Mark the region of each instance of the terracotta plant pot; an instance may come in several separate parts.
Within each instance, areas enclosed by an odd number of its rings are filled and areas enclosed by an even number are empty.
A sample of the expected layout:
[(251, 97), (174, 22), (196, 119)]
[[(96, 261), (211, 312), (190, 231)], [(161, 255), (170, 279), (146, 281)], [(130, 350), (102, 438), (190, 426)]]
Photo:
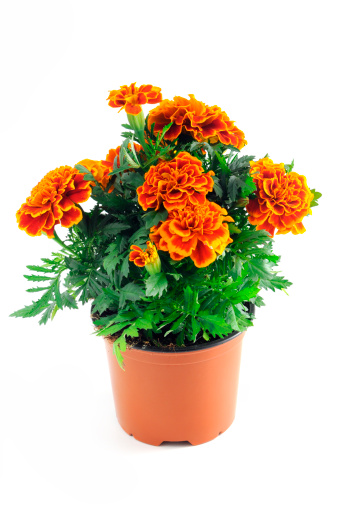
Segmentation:
[(209, 343), (182, 350), (167, 352), (150, 349), (132, 348), (123, 353), (125, 370), (121, 369), (112, 350), (112, 342), (105, 339), (117, 417), (121, 426), (128, 434), (145, 443), (159, 445), (165, 441), (177, 442), (187, 441), (194, 445), (201, 444), (213, 439), (226, 430), (233, 422), (235, 414), (243, 333), (235, 332), (223, 340)]

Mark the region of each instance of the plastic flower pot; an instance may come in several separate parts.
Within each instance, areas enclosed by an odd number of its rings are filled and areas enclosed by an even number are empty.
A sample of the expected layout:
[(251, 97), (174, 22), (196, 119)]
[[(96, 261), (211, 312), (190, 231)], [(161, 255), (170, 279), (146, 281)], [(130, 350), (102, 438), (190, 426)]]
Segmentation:
[(122, 428), (138, 440), (153, 445), (159, 445), (163, 442), (172, 442), (187, 441), (194, 445), (202, 444), (213, 439), (228, 429), (234, 420), (238, 387), (242, 341), (245, 333), (234, 332), (224, 339), (197, 346), (178, 348), (173, 352), (151, 348), (142, 349), (135, 347), (127, 349), (123, 354), (125, 371), (121, 369), (113, 353), (112, 341), (105, 340), (117, 417)]

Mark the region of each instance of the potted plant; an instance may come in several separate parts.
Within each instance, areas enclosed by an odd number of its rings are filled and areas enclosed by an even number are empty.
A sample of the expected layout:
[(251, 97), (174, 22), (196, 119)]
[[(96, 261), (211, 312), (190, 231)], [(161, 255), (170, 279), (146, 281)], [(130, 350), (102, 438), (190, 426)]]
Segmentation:
[[(81, 303), (92, 302), (92, 315), (97, 334), (105, 338), (117, 414), (121, 427), (141, 441), (157, 445), (164, 441), (188, 441), (194, 444), (206, 442), (227, 429), (234, 419), (242, 340), (246, 329), (253, 324), (254, 308), (264, 304), (259, 290), (286, 289), (291, 283), (278, 273), (279, 256), (273, 253), (273, 234), (302, 234), (305, 230), (303, 222), (321, 194), (309, 188), (305, 177), (292, 170), (294, 164), (275, 163), (267, 156), (257, 160), (239, 152), (247, 143), (244, 135), (218, 106), (207, 106), (193, 96), (162, 100), (161, 89), (150, 84), (137, 87), (134, 83), (109, 92), (109, 106), (126, 111), (128, 123), (124, 124), (123, 143), (109, 151), (103, 160), (82, 159), (74, 166), (63, 166), (49, 172), (35, 187), (17, 213), (18, 227), (31, 236), (45, 235), (59, 244), (61, 250), (42, 260), (42, 265), (26, 267), (32, 272), (25, 276), (29, 281), (42, 284), (27, 290), (40, 296), (31, 304), (11, 315), (24, 318), (40, 315), (40, 324), (44, 324), (64, 307), (75, 309)], [(63, 241), (58, 235), (58, 224), (68, 229)], [(155, 105), (145, 119), (142, 108), (144, 104)], [(89, 212), (80, 208), (90, 197), (93, 206)]]

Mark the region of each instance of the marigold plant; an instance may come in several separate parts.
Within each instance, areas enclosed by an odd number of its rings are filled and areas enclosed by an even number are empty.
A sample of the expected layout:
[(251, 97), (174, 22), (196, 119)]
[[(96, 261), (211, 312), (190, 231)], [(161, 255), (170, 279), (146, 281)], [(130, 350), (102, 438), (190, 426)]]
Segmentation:
[[(131, 348), (135, 340), (144, 347), (165, 348), (187, 348), (192, 344), (218, 340), (234, 331), (242, 331), (251, 326), (254, 316), (253, 307), (263, 305), (261, 290), (286, 289), (291, 283), (278, 273), (279, 257), (273, 253), (273, 234), (304, 233), (304, 223), (321, 194), (308, 187), (305, 177), (293, 171), (293, 164), (274, 163), (269, 157), (259, 159), (239, 153), (247, 142), (243, 133), (219, 106), (206, 106), (191, 94), (188, 99), (177, 96), (172, 100), (162, 99), (161, 88), (150, 85), (136, 87), (134, 83), (109, 92), (109, 106), (126, 110), (128, 123), (124, 124), (123, 143), (100, 160), (82, 159), (74, 166), (64, 166), (49, 172), (34, 189), (17, 213), (18, 227), (33, 237), (43, 234), (59, 243), (60, 251), (43, 260), (41, 265), (28, 266), (32, 273), (26, 276), (28, 280), (43, 285), (27, 290), (43, 296), (12, 315), (23, 318), (41, 315), (40, 322), (44, 324), (62, 308), (77, 308), (78, 304), (90, 302), (98, 335), (109, 336), (114, 342), (114, 350), (120, 363), (127, 343)], [(160, 103), (145, 117), (141, 105)], [(83, 211), (80, 204), (90, 199), (91, 211)], [(60, 238), (57, 231), (59, 225), (67, 229), (64, 238)]]

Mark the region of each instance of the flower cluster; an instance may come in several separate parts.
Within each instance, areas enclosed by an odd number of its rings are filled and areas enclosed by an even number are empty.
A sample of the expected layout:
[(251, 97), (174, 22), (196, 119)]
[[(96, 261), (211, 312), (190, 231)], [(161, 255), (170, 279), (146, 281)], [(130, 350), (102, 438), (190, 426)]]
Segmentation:
[[(279, 257), (274, 254), (272, 237), (276, 234), (303, 233), (305, 229), (302, 221), (317, 203), (320, 193), (308, 187), (305, 177), (293, 171), (293, 165), (275, 164), (268, 157), (255, 161), (253, 156), (243, 155), (239, 152), (247, 143), (244, 134), (220, 107), (207, 105), (191, 95), (187, 98), (176, 96), (172, 100), (162, 99), (161, 89), (151, 85), (136, 86), (133, 82), (109, 93), (109, 107), (124, 109), (127, 119), (122, 135), (125, 139), (118, 148), (111, 149), (103, 160), (82, 159), (75, 167), (65, 166), (49, 172), (34, 189), (17, 213), (18, 227), (33, 236), (45, 234), (61, 245), (61, 251), (43, 259), (43, 266), (29, 265), (38, 274), (27, 276), (28, 280), (42, 283), (43, 287), (28, 289), (43, 296), (12, 315), (19, 317), (30, 317), (42, 313), (40, 323), (45, 323), (64, 307), (77, 308), (78, 304), (91, 301), (93, 312), (101, 315), (96, 325), (102, 328), (98, 334), (115, 337), (113, 348), (119, 362), (130, 338), (136, 338), (142, 346), (169, 347), (218, 339), (234, 331), (242, 332), (252, 325), (252, 305), (263, 305), (260, 289), (287, 289), (291, 283), (278, 273)], [(56, 224), (69, 228), (64, 241), (57, 236)], [(81, 209), (79, 204), (90, 199), (94, 206), (89, 211)], [(143, 104), (156, 104), (145, 119)]]
[(30, 236), (39, 236), (44, 232), (49, 238), (53, 238), (55, 225), (60, 224), (68, 228), (79, 223), (82, 219), (82, 211), (76, 204), (84, 202), (89, 199), (91, 192), (90, 182), (83, 179), (84, 175), (79, 173), (79, 171), (69, 166), (63, 166), (47, 173), (43, 179), (32, 189), (31, 194), (20, 208), (16, 215), (19, 228), (26, 231)]
[(218, 254), (222, 254), (225, 248), (231, 241), (227, 224), (223, 222), (234, 221), (231, 217), (227, 216), (227, 211), (215, 203), (209, 202), (205, 195), (213, 190), (213, 171), (205, 173), (200, 160), (186, 152), (182, 152), (170, 161), (163, 161), (152, 167), (145, 175), (145, 183), (137, 189), (139, 203), (145, 211), (149, 208), (159, 209), (162, 204), (169, 213), (168, 218), (158, 227), (153, 227), (150, 237), (158, 249), (169, 252), (171, 259), (178, 261), (189, 256), (197, 267), (206, 267), (215, 260)]
[(163, 137), (167, 140), (174, 140), (178, 138), (181, 133), (188, 134), (198, 141), (208, 141), (211, 143), (221, 142), (225, 145), (231, 145), (239, 149), (243, 148), (246, 142), (243, 132), (237, 128), (224, 111), (217, 106), (207, 106), (203, 102), (196, 100), (193, 94), (189, 94), (190, 100), (177, 96), (172, 101), (164, 100), (154, 109), (150, 111), (148, 121), (149, 129), (154, 123), (154, 133), (161, 132), (166, 125), (173, 123)]
[(306, 232), (302, 222), (303, 218), (311, 213), (310, 206), (314, 196), (308, 187), (305, 176), (300, 175), (295, 172), (291, 172), (287, 173), (283, 164), (274, 164), (272, 160), (267, 157), (256, 162), (251, 162), (251, 169), (250, 171), (257, 189), (255, 193), (257, 198), (250, 200), (246, 208), (249, 214), (248, 221), (259, 230), (264, 229), (273, 237), (276, 229), (278, 230), (276, 234), (285, 234), (289, 232), (296, 234)]

